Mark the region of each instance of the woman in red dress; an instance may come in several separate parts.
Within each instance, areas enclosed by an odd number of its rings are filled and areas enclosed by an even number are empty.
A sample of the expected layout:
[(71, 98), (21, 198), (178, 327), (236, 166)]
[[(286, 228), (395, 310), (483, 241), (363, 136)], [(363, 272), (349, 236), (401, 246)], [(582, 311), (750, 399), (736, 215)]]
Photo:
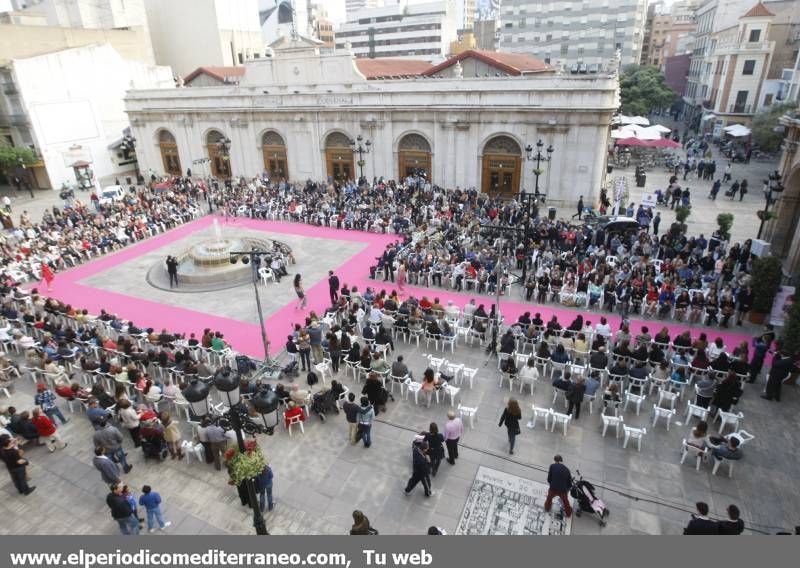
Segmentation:
[(42, 263), (41, 267), (42, 279), (46, 282), (48, 291), (52, 291), (52, 283), (54, 279), (54, 275), (48, 264)]

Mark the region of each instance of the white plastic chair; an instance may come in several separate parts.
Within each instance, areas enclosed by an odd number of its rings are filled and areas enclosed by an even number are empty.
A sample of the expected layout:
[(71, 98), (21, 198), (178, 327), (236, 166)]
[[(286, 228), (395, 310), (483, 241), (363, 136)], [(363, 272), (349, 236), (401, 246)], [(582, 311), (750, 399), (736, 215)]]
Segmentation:
[(445, 372), (449, 375), (453, 377), (453, 384), (460, 384), (461, 380), (461, 373), (464, 368), (464, 364), (458, 364), (446, 361), (444, 365)]
[(270, 281), (275, 282), (276, 280), (275, 276), (273, 272), (270, 268), (263, 267), (259, 269), (258, 273), (261, 279), (262, 283), (266, 286), (267, 282)]
[(736, 460), (714, 458), (714, 464), (712, 470), (712, 475), (716, 475), (718, 470), (723, 463), (726, 462), (728, 467), (728, 475), (731, 479), (734, 463)]
[(552, 420), (551, 425), (551, 432), (554, 432), (555, 428), (557, 424), (561, 424), (563, 427), (563, 433), (565, 437), (567, 434), (568, 427), (571, 421), (572, 416), (566, 413), (552, 412), (551, 415)]
[(664, 402), (668, 403), (670, 409), (674, 410), (676, 405), (679, 394), (665, 389), (660, 389), (659, 392), (658, 402), (657, 402), (656, 406), (661, 407)]
[(707, 448), (700, 449), (699, 447), (688, 444), (686, 439), (682, 439), (682, 444), (680, 464), (683, 464), (687, 457), (690, 455), (696, 458), (696, 470), (699, 470), (702, 462), (707, 456), (708, 452)]
[(478, 370), (477, 368), (472, 368), (464, 367), (461, 372), (459, 384), (468, 378), (470, 389), (474, 388), (473, 387), (473, 382), (477, 374)]
[(666, 421), (666, 430), (669, 431), (670, 425), (672, 418), (676, 415), (676, 410), (672, 409), (668, 409), (660, 407), (654, 404), (653, 407), (653, 417), (652, 426), (655, 427), (659, 419), (663, 417)]
[(446, 384), (442, 390), (445, 394), (446, 398), (448, 395), (450, 398), (451, 406), (455, 406), (455, 398), (461, 390), (460, 388), (449, 384)]
[(646, 434), (646, 428), (636, 428), (627, 426), (623, 424), (624, 436), (623, 448), (627, 448), (628, 442), (632, 439), (637, 442), (637, 450), (641, 452), (641, 443), (643, 438)]
[(513, 391), (514, 382), (518, 379), (517, 378), (516, 374), (512, 375), (511, 373), (505, 372), (501, 372), (500, 375), (499, 387), (502, 388), (504, 383), (502, 382), (507, 381), (509, 386), (509, 391)]
[(687, 402), (687, 409), (685, 421), (688, 423), (690, 419), (694, 416), (702, 421), (706, 421), (709, 413), (708, 409), (694, 404), (690, 402)]
[(631, 403), (635, 405), (636, 415), (640, 415), (641, 406), (644, 401), (646, 397), (643, 395), (638, 395), (634, 394), (628, 389), (625, 393), (625, 402), (623, 408), (623, 412), (626, 412), (629, 404)]
[(723, 411), (720, 410), (714, 420), (720, 422), (719, 433), (722, 434), (728, 424), (733, 426), (733, 430), (737, 430), (739, 426), (739, 422), (745, 417), (742, 412), (735, 413)]
[(477, 420), (477, 415), (478, 407), (467, 407), (459, 404), (457, 409), (462, 420), (469, 417), (469, 424), (471, 429), (474, 429), (474, 421)]
[(415, 404), (419, 405), (418, 404), (418, 397), (420, 390), (421, 392), (422, 384), (415, 381), (409, 378), (405, 382), (405, 398), (408, 399), (408, 395), (413, 392)]
[(615, 428), (616, 432), (616, 438), (620, 438), (620, 427), (624, 425), (624, 421), (623, 417), (612, 416), (608, 415), (601, 415), (602, 420), (603, 424), (602, 436), (605, 437), (608, 427), (611, 426)]
[(538, 417), (543, 417), (545, 421), (545, 430), (549, 429), (549, 419), (553, 412), (551, 408), (538, 407), (532, 404), (533, 417), (528, 424), (528, 428), (535, 429), (536, 422)]
[(326, 374), (331, 380), (333, 379), (332, 366), (330, 359), (325, 359), (321, 363), (314, 365), (315, 369), (319, 372), (320, 378), (323, 384), (327, 384), (326, 379)]

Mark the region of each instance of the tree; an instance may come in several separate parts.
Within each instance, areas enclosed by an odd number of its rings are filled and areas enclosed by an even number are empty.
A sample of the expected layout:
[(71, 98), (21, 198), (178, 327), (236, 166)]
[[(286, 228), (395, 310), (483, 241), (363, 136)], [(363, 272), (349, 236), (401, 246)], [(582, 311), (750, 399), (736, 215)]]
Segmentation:
[(756, 146), (763, 151), (773, 152), (778, 150), (784, 138), (784, 129), (778, 122), (781, 117), (788, 112), (796, 108), (795, 103), (785, 103), (781, 104), (774, 104), (753, 116), (751, 128), (753, 140)]
[(0, 171), (5, 172), (11, 172), (20, 166), (20, 158), (25, 166), (30, 166), (36, 162), (36, 157), (33, 151), (28, 148), (12, 146), (7, 144), (0, 144)]
[(800, 355), (800, 303), (794, 302), (788, 312), (788, 316), (785, 323), (779, 343), (782, 349), (786, 351), (791, 357), (796, 358)]
[(717, 217), (717, 222), (720, 232), (721, 236), (726, 240), (730, 240), (730, 231), (732, 227), (734, 219), (734, 215), (730, 213), (720, 213)]
[(664, 76), (655, 66), (627, 66), (620, 77), (620, 87), (621, 113), (628, 115), (647, 115), (650, 111), (655, 109), (671, 107), (677, 96), (665, 83)]
[(752, 311), (761, 314), (767, 314), (771, 311), (773, 302), (781, 285), (782, 277), (782, 267), (780, 259), (774, 256), (758, 257), (753, 263), (751, 283), (754, 293), (754, 297)]

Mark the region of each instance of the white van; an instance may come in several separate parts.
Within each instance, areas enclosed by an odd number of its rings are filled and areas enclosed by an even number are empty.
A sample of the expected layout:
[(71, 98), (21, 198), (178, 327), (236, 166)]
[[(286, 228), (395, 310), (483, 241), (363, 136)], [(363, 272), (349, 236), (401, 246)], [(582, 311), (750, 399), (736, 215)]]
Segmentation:
[(115, 201), (121, 201), (124, 199), (125, 191), (123, 187), (118, 185), (112, 185), (97, 191), (98, 198), (101, 205), (109, 204)]

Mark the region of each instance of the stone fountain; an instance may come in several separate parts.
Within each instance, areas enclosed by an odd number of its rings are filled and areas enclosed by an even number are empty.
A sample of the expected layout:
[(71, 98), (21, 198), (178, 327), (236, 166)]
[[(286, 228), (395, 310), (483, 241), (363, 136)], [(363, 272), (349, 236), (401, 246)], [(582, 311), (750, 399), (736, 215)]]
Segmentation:
[[(213, 221), (213, 238), (207, 238), (189, 247), (181, 253), (175, 255), (178, 261), (179, 287), (171, 290), (178, 292), (200, 292), (221, 290), (238, 286), (250, 282), (253, 269), (251, 265), (238, 262), (233, 265), (230, 261), (230, 251), (248, 251), (254, 249), (269, 251), (273, 250), (276, 241), (257, 237), (224, 235), (216, 217)], [(152, 286), (165, 290), (170, 290), (163, 259), (151, 267), (146, 278)], [(277, 243), (282, 247), (288, 248), (284, 243)]]

